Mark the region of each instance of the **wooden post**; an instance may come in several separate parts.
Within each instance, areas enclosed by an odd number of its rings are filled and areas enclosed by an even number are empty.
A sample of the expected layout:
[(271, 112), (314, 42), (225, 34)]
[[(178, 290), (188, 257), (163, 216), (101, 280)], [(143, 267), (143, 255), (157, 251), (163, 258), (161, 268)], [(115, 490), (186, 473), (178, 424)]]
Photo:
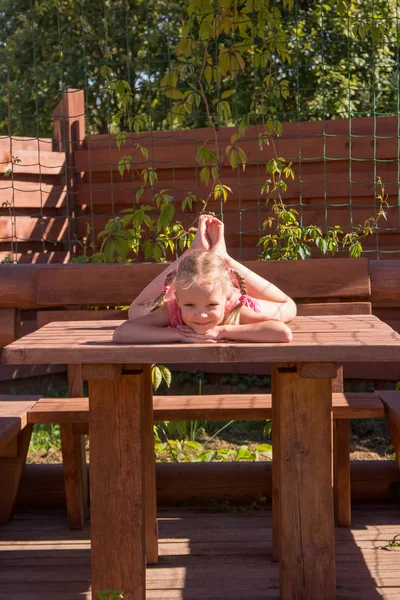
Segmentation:
[[(280, 586), (282, 600), (334, 600), (335, 594), (334, 522), (331, 474), (331, 412), (332, 390), (331, 379), (312, 379), (299, 377), (296, 367), (278, 368), (275, 387), (280, 446), (279, 467), (280, 551)], [(303, 540), (308, 540), (307, 546)]]
[(21, 318), (19, 309), (9, 308), (0, 309), (0, 349), (11, 343), (20, 337), (20, 332)]
[[(53, 127), (54, 133), (54, 150), (66, 153), (66, 180), (68, 204), (67, 203), (70, 220), (70, 241), (77, 232), (77, 223), (76, 219), (78, 211), (76, 203), (76, 194), (77, 196), (76, 183), (77, 175), (75, 169), (75, 159), (74, 152), (85, 147), (85, 108), (84, 91), (76, 89), (67, 89), (64, 93), (62, 99), (53, 112), (54, 123)], [(76, 254), (76, 243), (70, 246), (72, 255)]]
[(278, 561), (280, 556), (279, 545), (279, 523), (280, 519), (279, 496), (280, 481), (279, 480), (279, 450), (280, 446), (279, 439), (279, 411), (277, 407), (278, 402), (277, 393), (277, 369), (276, 365), (271, 365), (271, 380), (272, 402), (272, 447), (273, 451), (272, 470), (272, 551), (272, 561)]
[(143, 370), (142, 392), (143, 394), (143, 446), (145, 489), (145, 518), (146, 540), (146, 558), (147, 564), (156, 564), (158, 561), (158, 538), (157, 515), (156, 481), (155, 462), (153, 410), (152, 392), (151, 365), (144, 365)]
[[(90, 475), (91, 521), (92, 599), (97, 600), (99, 590), (112, 589), (123, 592), (125, 600), (145, 600), (145, 545), (143, 456), (142, 451), (143, 420), (141, 395), (142, 370), (120, 375), (115, 369), (115, 379), (96, 379), (96, 367), (90, 364), (89, 393)], [(99, 377), (104, 377), (106, 372), (99, 365)]]
[(338, 419), (333, 421), (334, 464), (334, 487), (335, 509), (335, 515), (336, 525), (340, 527), (351, 527), (351, 486), (350, 463), (350, 421), (345, 419)]
[[(69, 528), (74, 529), (82, 529), (85, 515), (88, 511), (88, 487), (85, 442), (85, 436), (76, 434), (74, 430), (74, 424), (70, 423), (62, 423), (60, 426), (61, 446), (63, 462), (65, 493)], [(81, 365), (68, 365), (68, 393), (69, 397), (83, 397), (83, 382), (82, 378)]]
[(11, 519), (22, 473), (25, 463), (31, 437), (33, 426), (28, 424), (8, 446), (1, 451), (0, 456), (0, 524), (5, 524)]

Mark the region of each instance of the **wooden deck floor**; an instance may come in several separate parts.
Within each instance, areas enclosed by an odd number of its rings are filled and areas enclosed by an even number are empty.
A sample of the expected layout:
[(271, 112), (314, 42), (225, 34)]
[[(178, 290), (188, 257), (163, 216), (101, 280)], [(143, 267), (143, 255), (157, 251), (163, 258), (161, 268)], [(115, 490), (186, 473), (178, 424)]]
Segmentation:
[[(278, 565), (271, 562), (271, 513), (267, 510), (263, 511), (231, 514), (178, 510), (160, 511), (159, 531), (160, 539), (160, 561), (158, 565), (147, 569), (147, 600), (257, 600), (278, 599)], [(0, 529), (0, 600), (85, 600), (89, 598), (90, 558), (90, 531), (88, 526), (81, 532), (68, 531), (64, 514), (58, 512), (16, 514), (13, 522)], [(400, 599), (400, 548), (382, 549), (388, 540), (400, 533), (400, 507), (375, 506), (355, 508), (352, 530), (336, 529), (337, 600)]]

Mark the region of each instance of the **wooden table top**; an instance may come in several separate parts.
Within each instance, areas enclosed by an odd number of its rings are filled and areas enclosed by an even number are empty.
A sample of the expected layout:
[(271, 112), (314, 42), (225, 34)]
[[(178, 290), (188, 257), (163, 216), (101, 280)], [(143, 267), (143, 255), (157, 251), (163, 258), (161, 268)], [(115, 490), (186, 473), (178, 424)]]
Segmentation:
[(3, 364), (89, 364), (93, 363), (114, 364), (165, 363), (169, 364), (231, 362), (377, 362), (396, 362), (400, 360), (400, 335), (375, 316), (367, 315), (348, 315), (344, 316), (309, 316), (297, 317), (290, 325), (293, 332), (293, 341), (289, 343), (230, 343), (208, 344), (145, 344), (139, 345), (117, 344), (112, 342), (113, 331), (122, 322), (116, 321), (96, 321), (54, 322), (12, 343), (3, 350), (2, 357)]

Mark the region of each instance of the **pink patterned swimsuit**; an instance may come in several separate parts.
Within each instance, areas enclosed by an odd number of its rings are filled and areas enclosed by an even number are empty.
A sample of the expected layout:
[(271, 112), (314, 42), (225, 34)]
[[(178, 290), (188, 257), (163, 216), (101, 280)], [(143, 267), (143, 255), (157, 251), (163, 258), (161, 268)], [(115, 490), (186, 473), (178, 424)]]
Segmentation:
[[(225, 315), (236, 306), (240, 302), (243, 306), (247, 306), (257, 313), (261, 313), (261, 308), (258, 300), (251, 297), (247, 295), (243, 295), (237, 298), (234, 298), (226, 302), (225, 309)], [(182, 319), (181, 312), (180, 308), (177, 301), (175, 297), (174, 297), (166, 303), (168, 310), (170, 321), (170, 325), (175, 328), (179, 326), (184, 324)]]

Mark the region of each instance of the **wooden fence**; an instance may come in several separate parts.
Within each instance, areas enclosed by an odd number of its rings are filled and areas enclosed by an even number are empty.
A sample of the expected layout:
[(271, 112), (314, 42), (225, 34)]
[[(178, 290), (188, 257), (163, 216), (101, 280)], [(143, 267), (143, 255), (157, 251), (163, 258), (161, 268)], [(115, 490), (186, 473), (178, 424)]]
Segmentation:
[[(131, 135), (119, 150), (114, 135), (85, 135), (85, 108), (83, 91), (69, 89), (54, 112), (54, 139), (0, 138), (0, 173), (10, 173), (0, 178), (0, 260), (8, 259), (23, 263), (48, 262), (68, 262), (72, 254), (80, 251), (74, 240), (83, 238), (89, 224), (97, 234), (112, 215), (135, 205), (135, 191), (142, 185), (136, 171), (148, 167), (157, 168), (158, 178), (154, 191), (167, 188), (175, 199), (178, 213), (188, 191), (193, 191), (199, 199), (207, 197), (209, 189), (200, 182), (199, 168), (196, 164), (196, 149), (203, 141), (212, 138), (210, 130), (156, 131)], [(284, 195), (285, 202), (296, 206), (304, 223), (325, 226), (340, 225), (347, 231), (377, 213), (377, 176), (383, 180), (391, 207), (386, 221), (381, 222), (378, 234), (363, 241), (368, 258), (395, 258), (400, 256), (399, 166), (398, 117), (370, 118), (283, 124), (283, 136), (261, 151), (257, 141), (258, 131), (252, 126), (239, 144), (246, 153), (248, 162), (245, 170), (232, 170), (229, 165), (223, 167), (223, 180), (234, 192), (221, 208), (220, 202), (210, 201), (208, 208), (217, 213), (223, 211), (229, 249), (236, 258), (256, 259), (258, 252), (257, 244), (262, 223), (270, 213), (260, 189), (266, 178), (265, 162), (277, 154), (293, 162), (295, 178)], [(148, 149), (148, 159), (139, 158), (134, 169), (119, 176), (118, 163), (122, 156), (134, 155), (134, 146), (138, 141)], [(201, 203), (179, 216), (185, 225), (192, 223), (201, 207)], [(222, 128), (219, 132), (222, 148), (229, 143), (234, 128)], [(144, 203), (151, 201), (152, 192), (148, 189), (140, 200)]]

